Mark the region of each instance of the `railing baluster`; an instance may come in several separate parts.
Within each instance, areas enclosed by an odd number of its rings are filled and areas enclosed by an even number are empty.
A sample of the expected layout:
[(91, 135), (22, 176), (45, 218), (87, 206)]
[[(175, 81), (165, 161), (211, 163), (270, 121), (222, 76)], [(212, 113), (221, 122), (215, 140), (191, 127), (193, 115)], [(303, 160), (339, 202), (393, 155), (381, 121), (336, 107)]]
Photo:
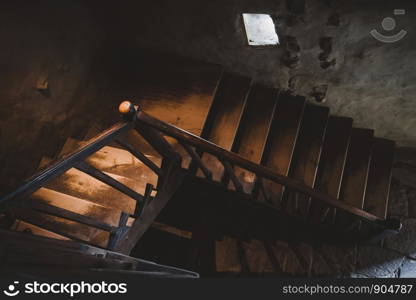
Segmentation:
[(139, 160), (148, 167), (155, 173), (159, 176), (162, 176), (163, 174), (162, 170), (152, 161), (148, 158), (141, 152), (135, 149), (129, 144), (118, 138), (114, 140), (117, 143), (121, 146), (128, 151)]
[(171, 145), (166, 140), (160, 132), (156, 130), (144, 123), (136, 122), (135, 126), (138, 133), (163, 157), (175, 161), (180, 165), (182, 158), (179, 153), (177, 153)]
[[(266, 190), (265, 190), (263, 182), (263, 178), (259, 177), (256, 181), (255, 190), (257, 186), (257, 191), (256, 193), (258, 197), (260, 194), (261, 193), (263, 195), (264, 199), (265, 202), (270, 203), (271, 203), (271, 199), (270, 198), (267, 194)], [(259, 200), (258, 198), (257, 196), (257, 200)]]
[(144, 209), (152, 199), (151, 194), (153, 190), (153, 185), (148, 183), (146, 185), (143, 203), (137, 203), (135, 210), (134, 216), (137, 218), (138, 216), (139, 218)]
[(181, 142), (179, 142), (182, 146), (189, 154), (191, 156), (193, 160), (201, 170), (205, 176), (207, 178), (211, 180), (212, 180), (212, 172), (209, 170), (207, 168), (204, 164), (199, 155), (192, 147), (185, 143)]
[(116, 231), (111, 234), (109, 239), (107, 247), (111, 250), (117, 245), (117, 243), (124, 234), (126, 232), (130, 229), (126, 226), (127, 222), (130, 215), (124, 212), (122, 212), (120, 216), (118, 229), (117, 227), (116, 230)]
[(85, 173), (110, 186), (124, 194), (125, 194), (134, 199), (140, 203), (144, 202), (143, 201), (143, 196), (116, 180), (110, 176), (90, 165), (85, 162), (78, 162), (74, 167), (79, 170)]
[(295, 212), (299, 212), (299, 203), (300, 193), (296, 191), (294, 191), (295, 195), (294, 193), (295, 197), (294, 202), (294, 210)]
[(228, 161), (220, 160), (221, 162), (224, 166), (225, 170), (230, 178), (236, 190), (240, 192), (244, 192), (243, 186), (242, 185), (238, 178), (236, 176), (234, 172), (234, 170), (232, 166)]

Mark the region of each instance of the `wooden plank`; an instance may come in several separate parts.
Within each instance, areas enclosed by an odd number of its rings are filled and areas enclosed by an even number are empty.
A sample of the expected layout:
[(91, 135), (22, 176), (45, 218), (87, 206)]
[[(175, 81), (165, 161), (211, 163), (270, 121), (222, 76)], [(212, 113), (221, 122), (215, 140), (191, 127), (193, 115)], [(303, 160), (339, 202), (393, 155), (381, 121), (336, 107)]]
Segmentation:
[(395, 142), (390, 140), (378, 138), (374, 138), (372, 155), (364, 204), (364, 210), (384, 219), (387, 215), (387, 211), (390, 187), (393, 160), (394, 158)]
[[(252, 82), (250, 78), (232, 74), (225, 73), (218, 88), (211, 111), (212, 117), (208, 119), (201, 136), (204, 138), (225, 149), (231, 150), (244, 110), (251, 85)], [(212, 155), (204, 153), (202, 157), (203, 162), (213, 171), (213, 179), (217, 181), (221, 181), (224, 171), (223, 165)], [(201, 169), (196, 175), (202, 176)]]
[(26, 234), (38, 237), (38, 236), (45, 237), (53, 239), (62, 240), (70, 240), (69, 238), (55, 233), (47, 230), (38, 226), (16, 219), (14, 223), (10, 228), (11, 231), (26, 233)]
[[(353, 128), (351, 134), (350, 143), (346, 162), (342, 182), (339, 199), (360, 209), (363, 209), (364, 203), (364, 199), (367, 183), (373, 137), (373, 130), (358, 128)], [(350, 222), (348, 217), (341, 213), (339, 217), (337, 216), (337, 222), (345, 224)], [(331, 219), (335, 221), (335, 210), (331, 210)]]
[[(325, 132), (329, 116), (329, 108), (313, 105), (307, 105), (305, 108), (304, 115), (297, 142), (293, 156), (291, 166), (289, 172), (290, 177), (301, 180), (307, 185), (313, 188), (315, 185), (316, 177), (324, 140)], [(303, 195), (298, 195), (298, 201), (289, 201), (286, 206), (286, 210), (293, 214), (298, 213), (302, 216), (306, 216), (310, 206), (310, 198)], [(286, 200), (289, 196), (285, 196)]]
[(222, 66), (203, 62), (164, 53), (159, 53), (144, 51), (136, 52), (134, 55), (136, 67), (133, 69), (129, 64), (128, 69), (132, 71), (131, 76), (126, 77), (134, 80), (137, 84), (133, 87), (123, 82), (119, 83), (126, 87), (119, 90), (123, 91), (123, 95), (129, 94), (135, 96), (135, 100), (150, 114), (159, 119), (197, 135), (200, 135), (204, 124), (211, 106), (223, 72)]
[(99, 220), (105, 223), (113, 226), (117, 226), (121, 211), (114, 208), (110, 209), (86, 200), (75, 197), (69, 195), (45, 188), (41, 188), (31, 195), (29, 201), (44, 204), (65, 210), (87, 217)]
[[(114, 208), (134, 215), (134, 213), (137, 202), (129, 196), (124, 194), (102, 182), (74, 168), (72, 168), (63, 175), (47, 184), (47, 188), (100, 205), (109, 208)], [(109, 173), (105, 173), (132, 189), (141, 194), (144, 194), (145, 188), (141, 182), (135, 181), (124, 177)]]
[[(248, 102), (243, 115), (234, 143), (232, 147), (232, 151), (237, 153), (241, 156), (255, 163), (260, 163), (265, 147), (270, 128), (274, 114), (278, 97), (278, 90), (264, 87), (259, 85), (256, 85), (251, 88), (248, 98)], [(238, 167), (235, 167), (235, 173), (244, 187), (245, 192), (250, 193), (254, 187), (255, 175), (248, 171)]]
[[(110, 146), (105, 146), (84, 160), (89, 164), (98, 169), (129, 178), (138, 178), (136, 177), (145, 178), (149, 182), (156, 185), (158, 177), (156, 173), (152, 169), (126, 149), (121, 147), (117, 142), (112, 142)], [(145, 155), (142, 159), (155, 167), (160, 169), (161, 159), (159, 154), (155, 155)], [(75, 143), (80, 148), (88, 142), (79, 141), (69, 138), (66, 144), (71, 144)], [(135, 135), (129, 135), (131, 138), (138, 139), (140, 143), (145, 143), (144, 138), (140, 136), (136, 130), (134, 129)], [(134, 149), (141, 149), (140, 145), (136, 143), (127, 143)], [(121, 139), (120, 135), (116, 140)], [(142, 185), (144, 189), (145, 184)], [(123, 137), (124, 142), (125, 137)], [(158, 153), (154, 150), (155, 153)]]
[[(328, 121), (326, 133), (320, 161), (318, 168), (318, 172), (315, 186), (317, 190), (326, 194), (334, 198), (339, 198), (341, 183), (348, 150), (352, 127), (353, 120), (350, 118), (331, 116)], [(312, 199), (311, 208), (308, 215), (316, 222), (321, 222), (325, 217), (328, 207)]]
[(73, 221), (43, 213), (27, 209), (14, 208), (10, 211), (19, 219), (47, 230), (77, 241), (81, 241), (102, 247), (106, 247), (110, 234), (109, 232), (98, 229)]
[(115, 231), (115, 227), (96, 219), (84, 215), (78, 214), (68, 210), (53, 206), (43, 203), (31, 201), (29, 204), (30, 208), (50, 215), (77, 222), (86, 225), (99, 229), (106, 231), (111, 232)]
[[(133, 80), (138, 83), (133, 87), (122, 82), (120, 84), (125, 87), (120, 90), (122, 95), (129, 94), (134, 96), (134, 101), (138, 104), (150, 114), (159, 119), (197, 135), (201, 135), (202, 130), (207, 118), (212, 105), (215, 94), (222, 76), (223, 70), (222, 66), (180, 57), (165, 53), (162, 54), (153, 52), (139, 51), (134, 57), (136, 66), (132, 76), (127, 77), (125, 83), (127, 80)], [(176, 151), (181, 154), (183, 167), (187, 169), (192, 158), (174, 141), (168, 140)], [(149, 153), (143, 151), (144, 155)], [(131, 66), (126, 67), (131, 70)]]
[[(304, 97), (294, 97), (287, 94), (280, 95), (271, 130), (268, 138), (266, 150), (262, 158), (261, 163), (275, 171), (277, 173), (286, 176), (288, 175), (289, 169), (302, 120), (305, 103)], [(260, 198), (274, 205), (279, 205), (282, 198), (284, 187), (278, 183), (267, 180), (262, 180), (257, 184), (263, 184), (262, 188), (264, 192)]]

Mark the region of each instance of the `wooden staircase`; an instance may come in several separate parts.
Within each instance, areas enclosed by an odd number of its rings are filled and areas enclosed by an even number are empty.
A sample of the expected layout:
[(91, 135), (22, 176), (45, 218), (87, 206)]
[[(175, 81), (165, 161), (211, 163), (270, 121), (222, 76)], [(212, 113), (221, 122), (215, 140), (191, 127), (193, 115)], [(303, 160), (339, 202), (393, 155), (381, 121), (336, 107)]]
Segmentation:
[[(180, 103), (180, 109), (169, 107), (169, 114), (164, 113), (163, 108), (168, 102), (159, 102), (146, 111), (146, 101), (139, 101), (140, 107), (124, 101), (119, 108), (124, 120), (95, 136), (102, 128), (95, 128), (88, 133), (85, 141), (68, 139), (55, 161), (45, 157), (41, 163), (39, 172), (10, 194), (1, 199), (4, 214), (11, 220), (9, 229), (62, 240), (72, 240), (114, 251), (129, 254), (147, 229), (151, 227), (169, 201), (182, 190), (198, 188), (200, 197), (192, 200), (209, 202), (203, 191), (215, 190), (218, 196), (215, 203), (232, 203), (228, 208), (216, 207), (222, 217), (214, 226), (227, 226), (225, 219), (240, 212), (238, 223), (258, 239), (271, 239), (281, 228), (283, 220), (291, 219), (296, 224), (317, 228), (318, 233), (309, 237), (314, 239), (326, 230), (345, 240), (355, 237), (368, 239), (400, 230), (401, 224), (386, 215), (395, 142), (374, 136), (373, 130), (353, 127), (353, 119), (331, 115), (328, 108), (307, 103), (303, 97), (253, 83), (251, 79), (230, 73), (218, 72), (218, 80), (214, 81), (215, 96), (196, 99), (191, 96), (185, 98), (191, 103)], [(191, 133), (166, 122), (175, 123), (190, 128), (197, 123), (202, 124)], [(215, 235), (204, 230), (200, 240), (215, 239)], [(203, 229), (209, 227), (209, 220), (202, 224)], [(167, 225), (181, 227), (180, 222)], [(195, 238), (199, 231), (191, 228)], [(186, 121), (180, 120), (183, 112)]]

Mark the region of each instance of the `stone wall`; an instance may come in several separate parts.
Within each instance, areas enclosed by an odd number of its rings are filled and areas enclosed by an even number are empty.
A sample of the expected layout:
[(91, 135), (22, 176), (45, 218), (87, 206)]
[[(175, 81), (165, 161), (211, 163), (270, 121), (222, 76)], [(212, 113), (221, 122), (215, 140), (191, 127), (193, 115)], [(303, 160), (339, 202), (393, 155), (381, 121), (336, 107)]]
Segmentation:
[[(282, 0), (176, 1), (156, 0), (151, 2), (125, 1), (111, 4), (111, 13), (103, 14), (107, 7), (102, 6), (95, 12), (106, 31), (122, 48), (139, 46), (160, 49), (224, 65), (228, 70), (241, 73), (272, 86), (293, 91), (306, 96), (312, 101), (325, 99), (334, 114), (353, 117), (356, 127), (374, 128), (377, 136), (393, 139), (403, 146), (416, 146), (416, 105), (414, 97), (416, 90), (416, 63), (414, 59), (416, 53), (415, 22), (412, 12), (416, 5), (414, 1), (406, 0), (392, 1), (356, 0), (352, 1), (330, 0)], [(267, 13), (273, 16), (282, 43), (279, 47), (260, 48), (248, 47), (241, 17), (241, 13)], [(384, 17), (394, 17), (397, 22), (395, 33), (401, 29), (408, 30), (407, 36), (397, 43), (387, 44), (375, 40), (369, 33), (373, 29), (386, 33), (380, 26)], [(394, 8), (407, 9), (407, 15), (393, 16)], [(118, 25), (107, 21), (118, 17)]]

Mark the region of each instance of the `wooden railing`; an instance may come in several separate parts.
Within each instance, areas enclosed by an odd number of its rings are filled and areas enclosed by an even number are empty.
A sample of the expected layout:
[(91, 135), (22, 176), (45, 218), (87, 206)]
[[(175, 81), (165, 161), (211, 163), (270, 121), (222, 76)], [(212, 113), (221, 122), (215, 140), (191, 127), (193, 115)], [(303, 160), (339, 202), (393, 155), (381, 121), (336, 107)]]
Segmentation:
[[(158, 185), (161, 184), (165, 174), (163, 168), (158, 166), (141, 152), (123, 139), (123, 135), (128, 131), (135, 128), (136, 123), (129, 120), (125, 120), (114, 125), (94, 138), (86, 142), (86, 144), (51, 163), (26, 181), (15, 190), (0, 199), (0, 212), (5, 212), (22, 220), (75, 240), (79, 240), (76, 236), (56, 231), (38, 215), (29, 212), (33, 210), (80, 223), (95, 228), (109, 232), (110, 237), (107, 248), (112, 249), (118, 248), (120, 239), (125, 236), (128, 230), (127, 222), (130, 215), (126, 213), (121, 213), (118, 226), (111, 226), (96, 219), (45, 203), (41, 203), (30, 199), (30, 195), (70, 169), (74, 168), (102, 182), (135, 200), (136, 206), (133, 218), (139, 218), (147, 204), (152, 200), (152, 191), (157, 193), (157, 189), (147, 182), (143, 196), (137, 192), (86, 162), (87, 158), (111, 143), (116, 143), (128, 151), (158, 176)], [(151, 130), (143, 129), (143, 134), (150, 144), (165, 157), (165, 166), (173, 152), (164, 151), (168, 144), (158, 133)]]
[(350, 205), (306, 185), (300, 181), (277, 173), (273, 170), (267, 167), (252, 162), (237, 154), (222, 148), (200, 137), (158, 119), (146, 113), (138, 106), (136, 110), (130, 103), (130, 109), (124, 114), (127, 119), (134, 120), (138, 126), (146, 125), (165, 135), (176, 139), (192, 157), (193, 161), (201, 170), (207, 179), (211, 179), (211, 172), (201, 158), (203, 153), (208, 153), (214, 156), (223, 164), (226, 175), (231, 181), (238, 192), (243, 192), (242, 184), (234, 173), (234, 167), (238, 167), (255, 174), (257, 180), (266, 179), (273, 181), (297, 193), (310, 197), (313, 201), (317, 201), (334, 208), (339, 209), (367, 222), (376, 223), (386, 228), (393, 230), (399, 230), (401, 227), (401, 223), (394, 219), (384, 219), (363, 210)]
[[(222, 148), (206, 140), (158, 119), (146, 113), (139, 107), (135, 107), (130, 102), (126, 101), (120, 104), (119, 110), (125, 121), (116, 124), (96, 137), (90, 140), (83, 146), (52, 163), (44, 169), (27, 180), (13, 192), (0, 199), (1, 210), (6, 210), (25, 202), (30, 195), (53, 179), (59, 176), (71, 168), (75, 168), (101, 181), (137, 201), (136, 210), (134, 216), (139, 220), (146, 220), (149, 224), (154, 215), (141, 218), (144, 209), (151, 198), (150, 194), (154, 188), (149, 183), (143, 196), (92, 166), (84, 160), (111, 142), (116, 142), (158, 175), (158, 186), (163, 184), (163, 181), (169, 177), (168, 171), (170, 166), (174, 165), (179, 168), (184, 157), (166, 140), (165, 136), (176, 139), (202, 173), (208, 180), (212, 180), (212, 172), (202, 159), (202, 153), (208, 153), (214, 156), (223, 164), (226, 177), (232, 182), (236, 192), (244, 194), (243, 184), (234, 172), (234, 168), (238, 167), (254, 174), (258, 180), (267, 179), (282, 185), (286, 188), (329, 206), (346, 212), (362, 220), (380, 225), (388, 230), (399, 230), (401, 226), (400, 222), (393, 220), (385, 220), (363, 210), (357, 208), (309, 187), (297, 180), (281, 175), (266, 167), (252, 162), (237, 154)], [(96, 220), (92, 220), (85, 216), (44, 205), (34, 205), (32, 208), (111, 232), (111, 237), (108, 248), (113, 249), (121, 249), (120, 242), (123, 238), (133, 245), (132, 239), (127, 232), (126, 224), (128, 216), (122, 214), (118, 227), (108, 226)], [(163, 159), (162, 167), (158, 166), (137, 149), (125, 141), (120, 137), (130, 129), (136, 129), (139, 133), (160, 155)], [(153, 200), (149, 214), (155, 214), (163, 208), (164, 202), (159, 206)], [(167, 201), (168, 195), (164, 195), (159, 202)], [(146, 226), (142, 225), (138, 231), (143, 231)], [(135, 238), (139, 237), (141, 233), (135, 232)]]

